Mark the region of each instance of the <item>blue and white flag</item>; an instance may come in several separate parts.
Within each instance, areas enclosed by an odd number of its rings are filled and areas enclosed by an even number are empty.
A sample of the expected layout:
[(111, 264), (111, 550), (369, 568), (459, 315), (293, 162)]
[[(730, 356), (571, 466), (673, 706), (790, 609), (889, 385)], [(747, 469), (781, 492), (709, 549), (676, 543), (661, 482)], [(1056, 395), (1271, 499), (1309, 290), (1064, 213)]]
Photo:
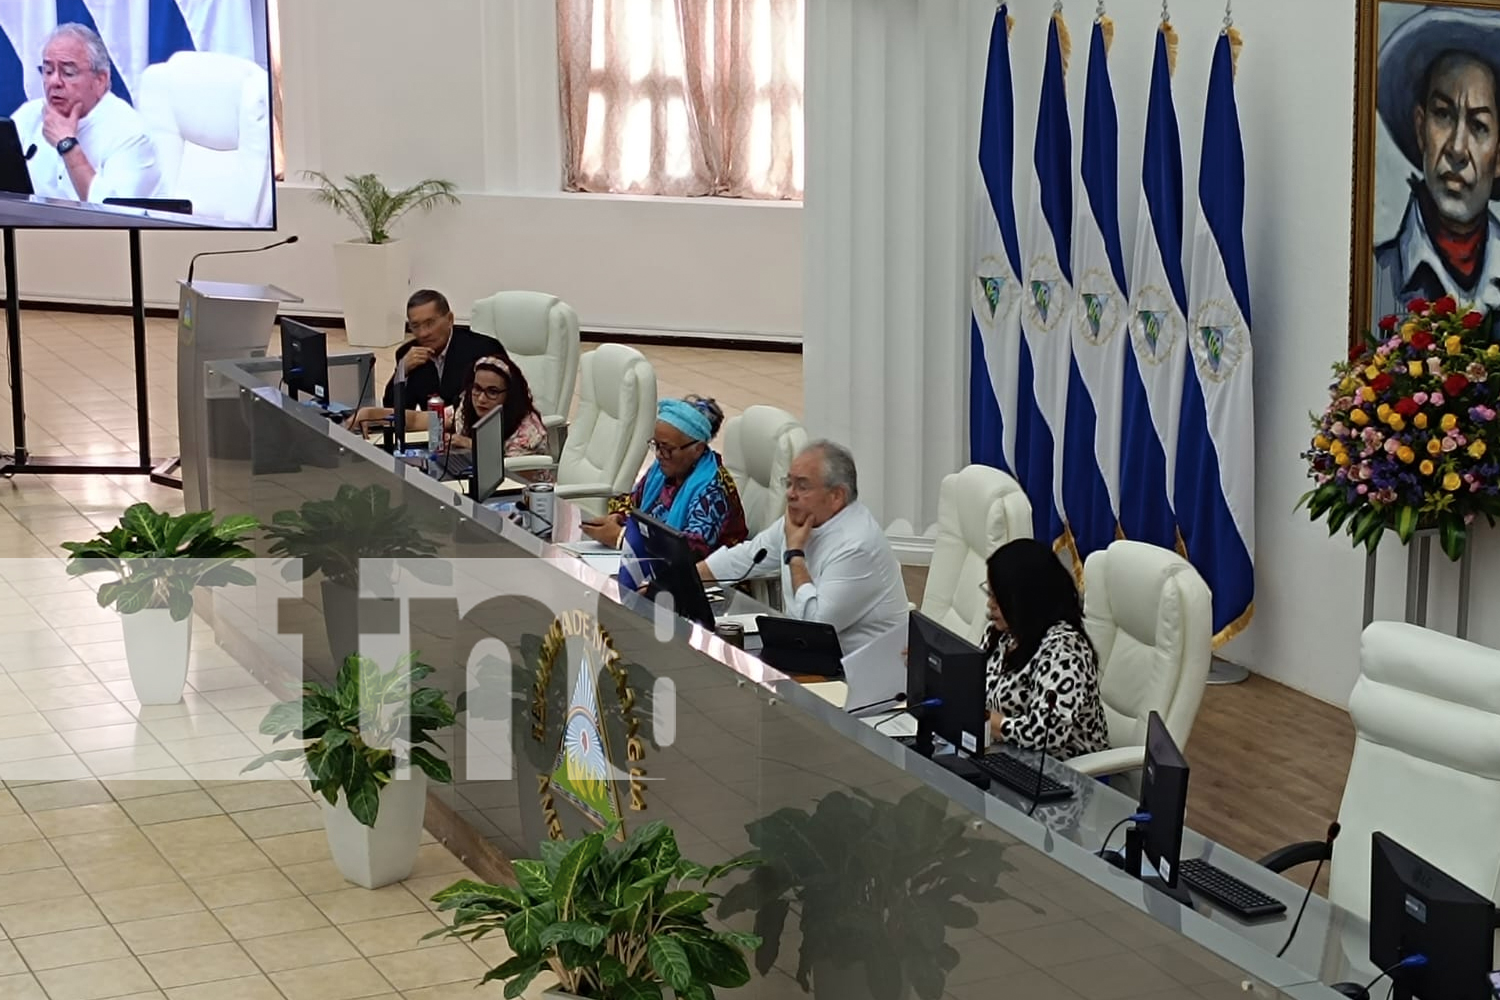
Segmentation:
[(1191, 254), (1191, 367), (1184, 384), (1176, 486), (1177, 515), (1187, 554), (1212, 589), (1215, 644), (1227, 641), (1243, 630), (1254, 610), (1254, 425), (1250, 302), (1243, 234), (1245, 203), (1245, 163), (1234, 89), (1234, 52), (1239, 42), (1232, 28), (1219, 36), (1209, 80), (1199, 184), (1199, 216)]
[(1074, 273), (1077, 296), (1071, 336), (1072, 358), (1067, 396), (1063, 486), (1066, 520), (1080, 558), (1106, 547), (1116, 538), (1120, 457), (1119, 415), (1121, 399), (1122, 354), (1129, 314), (1118, 214), (1118, 124), (1107, 55), (1111, 26), (1102, 18), (1093, 26), (1086, 80), (1079, 193), (1080, 201), (1074, 224)]
[(79, 23), (98, 31), (109, 52), (112, 68), (112, 91), (129, 104), (145, 69), (180, 51), (212, 51), (246, 58), (267, 69), (263, 0), (0, 0), (0, 116), (9, 116), (26, 101), (43, 96), (39, 70), (45, 38), (58, 24)]
[(983, 189), (978, 196), (971, 315), (970, 383), (970, 461), (1013, 471), (1022, 291), (1018, 229), (1013, 195), (1014, 109), (1009, 44), (1010, 21), (1007, 8), (1002, 6), (995, 14), (990, 37), (978, 156)]
[(1024, 248), (1025, 285), (1021, 321), (1023, 335), (1019, 352), (1014, 473), (1033, 507), (1033, 537), (1051, 543), (1064, 542), (1062, 459), (1071, 353), (1071, 327), (1074, 304), (1071, 243), (1072, 211), (1072, 143), (1065, 83), (1066, 66), (1063, 51), (1066, 28), (1060, 13), (1054, 14), (1049, 23), (1033, 162), (1033, 197), (1029, 206)]
[(1184, 185), (1181, 145), (1171, 86), (1171, 49), (1177, 42), (1170, 25), (1164, 22), (1158, 31), (1149, 90), (1142, 172), (1141, 203), (1134, 250), (1133, 285), (1129, 323), (1130, 349), (1124, 353), (1121, 417), (1121, 449), (1120, 526), (1125, 537), (1170, 549), (1177, 547), (1177, 524), (1172, 502), (1185, 365), (1187, 294), (1182, 262)]

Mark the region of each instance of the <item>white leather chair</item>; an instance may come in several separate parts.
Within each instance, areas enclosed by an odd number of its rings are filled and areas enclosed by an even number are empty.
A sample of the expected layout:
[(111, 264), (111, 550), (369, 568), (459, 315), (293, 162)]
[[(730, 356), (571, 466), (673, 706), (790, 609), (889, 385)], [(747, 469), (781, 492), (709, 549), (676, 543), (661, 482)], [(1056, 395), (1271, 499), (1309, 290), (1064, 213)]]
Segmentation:
[(1109, 731), (1110, 749), (1069, 759), (1068, 766), (1089, 775), (1124, 775), (1123, 786), (1134, 788), (1144, 761), (1144, 742), (1150, 712), (1158, 712), (1179, 748), (1186, 745), (1203, 696), (1212, 657), (1212, 610), (1210, 589), (1190, 563), (1172, 551), (1135, 541), (1118, 541), (1086, 558), (1084, 572), (1084, 625), (1099, 655), (1101, 697)]
[(995, 550), (1014, 539), (1032, 537), (1032, 507), (1018, 483), (1008, 474), (991, 466), (971, 465), (944, 478), (940, 487), (936, 538), (920, 613), (976, 644), (982, 639), (988, 619), (987, 602), (980, 588), (986, 578), (986, 561)]
[(580, 364), (580, 400), (577, 414), (556, 470), (556, 495), (576, 501), (591, 514), (603, 515), (607, 497), (630, 492), (643, 465), (656, 422), (657, 386), (654, 368), (638, 350), (619, 344), (605, 344), (582, 356)]
[[(1342, 830), (1332, 853), (1328, 900), (1368, 919), (1372, 833), (1378, 830), (1487, 898), (1500, 902), (1500, 769), (1500, 652), (1411, 624), (1378, 620), (1365, 628), (1361, 643), (1361, 674), (1351, 694), (1348, 707), (1356, 730), (1354, 751), (1338, 818)], [(1261, 861), (1276, 872), (1328, 855), (1324, 841), (1284, 848)]]
[(566, 437), (566, 429), (580, 367), (580, 332), (578, 316), (573, 308), (553, 295), (532, 291), (503, 291), (474, 303), (471, 314), (470, 329), (496, 338), (520, 367), (530, 387), (538, 410), (549, 431), (555, 457), (559, 456)]
[(725, 422), (722, 435), (722, 454), (725, 465), (734, 477), (745, 513), (748, 529), (751, 535), (758, 534), (784, 514), (786, 503), (786, 490), (783, 484), (792, 461), (808, 442), (808, 436), (802, 424), (791, 414), (781, 409), (765, 405), (755, 405)]
[(136, 108), (147, 123), (162, 174), (161, 196), (191, 200), (194, 214), (249, 227), (269, 227), (273, 220), (270, 106), (267, 72), (254, 62), (236, 56), (210, 52), (180, 52), (144, 71), (135, 93)]

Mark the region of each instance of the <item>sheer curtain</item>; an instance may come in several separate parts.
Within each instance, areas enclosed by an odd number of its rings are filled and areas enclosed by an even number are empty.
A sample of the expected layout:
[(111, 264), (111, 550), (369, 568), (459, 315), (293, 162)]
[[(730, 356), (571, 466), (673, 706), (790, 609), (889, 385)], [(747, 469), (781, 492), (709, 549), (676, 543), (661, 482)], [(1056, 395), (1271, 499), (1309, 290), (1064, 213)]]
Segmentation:
[(803, 0), (558, 0), (560, 62), (567, 190), (688, 196), (715, 195), (767, 199), (801, 199), (803, 187)]
[(285, 167), (282, 84), (281, 78), (280, 35), (278, 0), (268, 0), (267, 13), (267, 33), (269, 41), (269, 57), (272, 82), (273, 146), (274, 178), (279, 181), (285, 179)]

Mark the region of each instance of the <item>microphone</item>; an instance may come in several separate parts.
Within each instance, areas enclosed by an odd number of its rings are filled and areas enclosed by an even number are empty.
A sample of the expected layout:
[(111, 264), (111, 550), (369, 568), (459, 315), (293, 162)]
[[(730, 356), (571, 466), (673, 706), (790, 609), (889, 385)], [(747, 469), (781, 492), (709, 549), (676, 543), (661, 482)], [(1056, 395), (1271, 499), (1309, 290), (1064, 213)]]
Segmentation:
[(845, 709), (846, 713), (852, 714), (876, 708), (881, 708), (901, 702), (904, 702), (906, 698), (906, 692), (899, 692), (892, 697), (863, 705)]
[[(1324, 863), (1324, 858), (1319, 858), (1316, 865), (1305, 894), (1287, 938), (1276, 955), (1279, 959), (1287, 951), (1297, 932), (1318, 876)], [(1331, 858), (1333, 846), (1341, 830), (1340, 822), (1334, 821), (1328, 826), (1325, 843), (1327, 848), (1325, 853)]]
[(36, 144), (32, 144), (25, 152), (24, 159), (28, 161), (32, 160), (38, 152), (38, 147)]
[(1044, 782), (1044, 766), (1048, 744), (1050, 740), (1053, 718), (1057, 700), (1057, 694), (1055, 690), (1047, 690), (1045, 694), (1046, 698), (1046, 714), (1044, 718), (1042, 746), (1038, 749), (1036, 764), (1036, 783), (1032, 801), (1027, 814), (1029, 816), (1033, 815), (1039, 804)]
[(756, 569), (768, 556), (768, 549), (764, 547), (758, 549), (752, 560), (751, 566), (744, 574), (730, 581), (716, 581), (717, 585), (721, 589), (732, 587), (747, 580), (754, 573)]
[(256, 248), (219, 251), (207, 251), (196, 254), (191, 258), (187, 278), (187, 282), (191, 283), (194, 275), (196, 262), (203, 257), (209, 256), (257, 253), (296, 243), (300, 240), (296, 234), (278, 242)]

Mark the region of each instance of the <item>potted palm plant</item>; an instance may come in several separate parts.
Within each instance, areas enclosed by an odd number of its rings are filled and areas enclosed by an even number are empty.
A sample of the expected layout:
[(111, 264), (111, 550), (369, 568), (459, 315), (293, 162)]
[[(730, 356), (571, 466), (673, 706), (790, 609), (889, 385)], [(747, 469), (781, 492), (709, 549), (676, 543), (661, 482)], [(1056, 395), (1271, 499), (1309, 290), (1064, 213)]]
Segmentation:
[(360, 565), (361, 559), (417, 559), (436, 555), (437, 545), (425, 537), (406, 506), (392, 506), (390, 491), (376, 484), (362, 488), (344, 483), (332, 499), (310, 500), (297, 509), (276, 512), (265, 534), (273, 540), (269, 555), (300, 561), (304, 579), (321, 573), (322, 606), (332, 664), (342, 664), (348, 655), (358, 651)]
[(120, 612), (129, 673), (137, 699), (144, 705), (176, 704), (181, 701), (189, 663), (192, 612), (195, 588), (253, 584), (255, 576), (235, 562), (254, 555), (242, 542), (259, 526), (252, 516), (232, 516), (216, 522), (213, 510), (173, 516), (141, 503), (126, 509), (117, 526), (86, 541), (62, 543), (70, 555), (66, 570), (72, 577), (99, 571), (113, 572), (117, 578), (98, 587), (98, 605)]
[(394, 223), (411, 211), (427, 212), (440, 205), (459, 205), (455, 184), (445, 180), (429, 179), (393, 192), (374, 174), (349, 175), (341, 185), (322, 172), (308, 170), (303, 176), (316, 183), (314, 198), (356, 224), (361, 238), (336, 244), (333, 250), (350, 346), (385, 347), (401, 342), (404, 326), (404, 302), (410, 282), (411, 263), (409, 245), (390, 236)]
[(681, 858), (672, 829), (655, 821), (638, 828), (622, 843), (611, 849), (619, 824), (572, 841), (544, 841), (540, 860), (515, 861), (516, 888), (462, 880), (433, 896), (441, 911), (454, 913), (453, 925), (427, 934), (473, 940), (497, 932), (504, 933), (514, 956), (488, 971), (481, 982), (502, 981), (506, 998), (518, 998), (540, 974), (551, 973), (559, 984), (543, 996), (587, 1000), (641, 1000), (661, 997), (666, 986), (679, 998), (712, 1000), (715, 988), (742, 987), (750, 978), (745, 954), (761, 944), (756, 935), (711, 927), (706, 914), (720, 896), (706, 888), (733, 869), (756, 865), (755, 859), (740, 859), (710, 868)]
[(260, 724), (260, 732), (278, 742), (289, 736), (304, 742), (302, 747), (274, 750), (247, 764), (244, 772), (274, 761), (302, 759), (311, 788), (322, 796), (325, 828), (335, 864), (348, 881), (370, 889), (400, 881), (411, 874), (419, 848), (425, 813), (427, 778), (445, 783), (452, 782), (450, 766), (427, 747), (442, 750), (432, 734), (453, 725), (456, 714), (439, 689), (413, 685), (433, 672), (431, 667), (409, 656), (388, 673), (370, 660), (352, 654), (343, 663), (332, 687), (312, 680), (303, 684), (301, 698), (272, 706)]

